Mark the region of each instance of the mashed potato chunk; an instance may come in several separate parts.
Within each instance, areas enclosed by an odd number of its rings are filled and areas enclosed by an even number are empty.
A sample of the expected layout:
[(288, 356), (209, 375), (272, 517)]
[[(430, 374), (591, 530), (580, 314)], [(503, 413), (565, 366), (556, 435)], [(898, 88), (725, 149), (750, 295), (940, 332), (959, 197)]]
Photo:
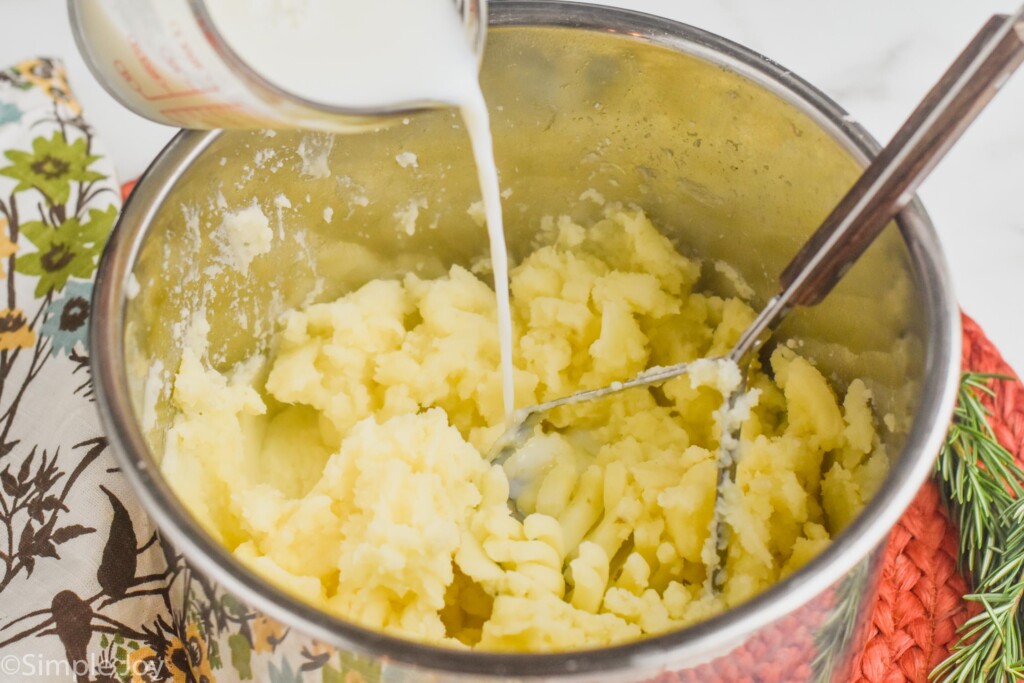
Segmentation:
[[(748, 599), (813, 558), (844, 528), (879, 486), (888, 466), (866, 385), (855, 380), (841, 399), (809, 360), (781, 346), (765, 369), (754, 364), (745, 401), (735, 480), (723, 494), (730, 535), (722, 591), (706, 591), (710, 526), (714, 509), (724, 392), (739, 381), (706, 365), (653, 389), (639, 389), (555, 412), (549, 425), (501, 468), (488, 462), (485, 453), (504, 427), (495, 302), (491, 287), (458, 265), (442, 278), (373, 281), (333, 302), (315, 304), (284, 316), (271, 355), (224, 372), (210, 367), (200, 341), (184, 351), (172, 398), (179, 412), (167, 439), (163, 472), (197, 519), (255, 573), (324, 610), (374, 629), (434, 644), (504, 651), (551, 651), (616, 644), (692, 624)], [(744, 302), (695, 291), (701, 267), (678, 252), (641, 212), (612, 207), (603, 220), (585, 228), (565, 218), (548, 220), (541, 231), (550, 238), (512, 271), (517, 401), (523, 406), (625, 379), (650, 368), (726, 353), (755, 314)], [(509, 485), (515, 485), (523, 522), (509, 513)]]

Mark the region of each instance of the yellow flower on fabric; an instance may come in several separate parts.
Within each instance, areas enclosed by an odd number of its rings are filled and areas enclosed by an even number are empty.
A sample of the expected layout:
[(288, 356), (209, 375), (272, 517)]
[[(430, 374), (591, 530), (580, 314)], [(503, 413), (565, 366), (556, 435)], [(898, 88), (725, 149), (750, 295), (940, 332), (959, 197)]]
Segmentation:
[(167, 668), (174, 683), (216, 683), (216, 678), (213, 673), (209, 659), (207, 642), (198, 625), (193, 622), (187, 626), (184, 641), (176, 637), (171, 639), (166, 655)]
[(259, 617), (251, 623), (253, 642), (253, 650), (258, 653), (268, 652), (272, 652), (276, 647), (285, 638), (285, 627), (278, 622), (267, 617)]
[(27, 320), (22, 311), (18, 309), (5, 309), (0, 310), (0, 350), (10, 350), (18, 348), (30, 348), (36, 343), (36, 333), (29, 328)]
[(0, 217), (0, 277), (6, 276), (6, 271), (1, 260), (6, 259), (15, 254), (18, 250), (18, 246), (9, 239), (7, 232), (8, 222), (4, 219)]
[(67, 107), (70, 112), (77, 117), (81, 112), (81, 106), (71, 94), (65, 70), (61, 63), (49, 58), (35, 58), (18, 63), (14, 68), (23, 81), (35, 86), (47, 94), (51, 98)]

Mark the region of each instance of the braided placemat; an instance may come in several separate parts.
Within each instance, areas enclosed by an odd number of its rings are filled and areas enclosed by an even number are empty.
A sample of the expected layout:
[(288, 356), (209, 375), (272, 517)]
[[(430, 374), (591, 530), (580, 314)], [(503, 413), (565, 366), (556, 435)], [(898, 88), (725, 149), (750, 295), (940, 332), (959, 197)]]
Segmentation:
[[(855, 663), (851, 680), (857, 683), (924, 683), (932, 669), (948, 656), (957, 639), (956, 629), (977, 611), (977, 604), (964, 602), (963, 596), (970, 587), (957, 568), (958, 532), (943, 506), (937, 485), (929, 480), (892, 533), (886, 552), (877, 600), (863, 639), (865, 646)], [(986, 400), (995, 434), (1020, 462), (1024, 462), (1024, 386), (977, 324), (964, 314), (963, 321), (963, 369), (969, 371), (1011, 375), (1015, 380), (998, 383), (995, 398)]]

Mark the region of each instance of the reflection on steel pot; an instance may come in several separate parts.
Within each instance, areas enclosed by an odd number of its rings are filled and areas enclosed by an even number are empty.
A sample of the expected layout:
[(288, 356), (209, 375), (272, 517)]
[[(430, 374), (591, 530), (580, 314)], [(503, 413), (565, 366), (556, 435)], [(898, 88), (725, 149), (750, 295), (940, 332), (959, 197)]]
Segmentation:
[[(309, 300), (330, 300), (370, 279), (405, 272), (411, 263), (467, 264), (486, 251), (486, 235), (465, 213), (478, 191), (467, 141), (453, 113), (433, 112), (377, 133), (344, 137), (298, 132), (181, 133), (158, 158), (130, 198), (103, 262), (97, 284), (93, 333), (94, 373), (101, 412), (123, 466), (147, 508), (186, 560), (179, 611), (223, 614), (208, 631), (224, 660), (237, 651), (258, 680), (306, 668), (308, 680), (377, 680), (842, 681), (876, 581), (880, 546), (929, 473), (951, 413), (959, 364), (959, 319), (937, 240), (920, 205), (912, 204), (820, 307), (795, 313), (784, 329), (839, 387), (854, 377), (864, 377), (891, 429), (884, 431), (893, 468), (875, 498), (828, 550), (761, 596), (692, 628), (614, 647), (558, 654), (502, 654), (448, 650), (381, 635), (319, 612), (256, 578), (198, 526), (158, 474), (164, 434), (173, 415), (165, 380), (181, 354), (181, 332), (196, 309), (209, 313), (211, 359), (223, 368), (262, 349), (276, 316)], [(481, 74), (492, 112), (498, 162), (509, 198), (511, 253), (522, 256), (542, 216), (561, 212), (591, 187), (611, 200), (636, 202), (685, 252), (735, 268), (762, 303), (788, 259), (852, 182), (876, 144), (835, 105), (796, 77), (749, 51), (691, 27), (620, 10), (559, 2), (512, 1), (492, 4), (490, 38)], [(278, 232), (271, 252), (253, 261), (247, 275), (210, 268), (219, 251), (205, 226), (218, 224), (219, 196), (230, 207), (258, 202), (273, 216), (273, 199), (280, 191), (304, 199), (293, 210), (304, 230)], [(432, 197), (420, 220), (447, 226), (406, 235), (393, 216), (413, 196)], [(415, 173), (399, 168), (394, 157), (413, 148), (419, 157)], [(729, 282), (709, 277), (707, 287), (727, 288)], [(346, 227), (349, 213), (361, 229)]]

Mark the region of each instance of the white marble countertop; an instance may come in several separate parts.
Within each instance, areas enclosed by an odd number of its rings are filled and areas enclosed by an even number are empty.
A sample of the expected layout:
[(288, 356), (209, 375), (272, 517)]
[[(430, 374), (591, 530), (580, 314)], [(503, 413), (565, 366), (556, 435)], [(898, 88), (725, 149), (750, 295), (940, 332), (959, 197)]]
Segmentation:
[[(603, 3), (654, 13), (701, 27), (746, 45), (793, 70), (832, 96), (880, 140), (886, 141), (989, 14), (1013, 11), (1013, 0), (861, 0), (849, 4), (816, 0), (715, 0), (597, 0)], [(1019, 299), (1024, 281), (1024, 76), (1019, 74), (1005, 89), (923, 187), (921, 195), (939, 231), (964, 309), (979, 321), (1015, 368), (1024, 372), (1024, 308)], [(72, 86), (113, 156), (124, 179), (139, 174), (175, 131), (141, 119), (119, 106), (96, 83), (75, 50), (62, 0), (0, 0), (0, 24), (5, 28), (0, 47), (0, 66), (39, 54), (64, 59)]]

